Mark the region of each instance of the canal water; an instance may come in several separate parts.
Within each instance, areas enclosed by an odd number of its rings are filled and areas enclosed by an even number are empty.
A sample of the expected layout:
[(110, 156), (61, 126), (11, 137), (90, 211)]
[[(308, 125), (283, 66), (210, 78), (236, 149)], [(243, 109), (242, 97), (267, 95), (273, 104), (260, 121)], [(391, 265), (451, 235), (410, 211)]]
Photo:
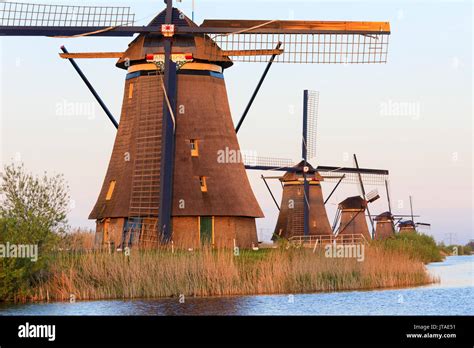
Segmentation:
[(452, 256), (440, 263), (432, 263), (427, 266), (430, 273), (440, 278), (440, 283), (415, 288), (327, 293), (222, 297), (200, 298), (185, 298), (182, 304), (178, 299), (89, 301), (85, 302), (14, 305), (0, 305), (0, 315), (194, 315), (474, 315), (474, 256)]

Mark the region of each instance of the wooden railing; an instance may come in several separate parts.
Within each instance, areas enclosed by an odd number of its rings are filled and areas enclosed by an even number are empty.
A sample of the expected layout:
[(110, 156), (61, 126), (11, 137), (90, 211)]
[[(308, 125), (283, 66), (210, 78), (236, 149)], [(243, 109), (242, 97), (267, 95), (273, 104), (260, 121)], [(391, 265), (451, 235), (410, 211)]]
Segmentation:
[(344, 234), (339, 236), (327, 235), (308, 235), (306, 236), (302, 235), (289, 237), (289, 243), (295, 246), (312, 247), (321, 247), (328, 244), (345, 245), (363, 244), (367, 244), (366, 238), (361, 234)]

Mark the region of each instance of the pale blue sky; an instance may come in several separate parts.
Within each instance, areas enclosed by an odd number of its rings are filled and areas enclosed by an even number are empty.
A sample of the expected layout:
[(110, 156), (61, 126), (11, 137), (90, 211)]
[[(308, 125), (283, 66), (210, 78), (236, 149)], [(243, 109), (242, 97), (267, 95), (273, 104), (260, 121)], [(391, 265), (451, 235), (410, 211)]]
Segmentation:
[[(449, 241), (448, 232), (454, 242), (464, 242), (473, 237), (472, 115), (472, 1), (464, 1), (211, 1), (196, 0), (196, 23), (201, 23), (204, 18), (342, 20), (390, 21), (392, 26), (388, 63), (379, 65), (318, 65), (274, 64), (238, 137), (243, 150), (257, 151), (258, 155), (298, 159), (300, 154), (302, 89), (320, 90), (320, 108), (318, 130), (318, 156), (312, 165), (353, 165), (343, 159), (357, 152), (361, 166), (390, 169), (391, 193), (395, 213), (409, 213), (408, 196), (413, 195), (415, 212), (423, 216), (420, 220), (432, 223), (432, 229), (425, 232), (441, 240)], [(71, 225), (89, 227), (95, 226), (87, 217), (95, 202), (106, 170), (115, 135), (114, 129), (68, 62), (58, 59), (59, 46), (65, 44), (70, 51), (120, 51), (126, 48), (130, 38), (96, 38), (74, 39), (26, 38), (0, 38), (0, 160), (7, 163), (16, 157), (24, 162), (27, 168), (35, 172), (64, 173), (70, 185), (74, 205), (69, 216)], [(113, 60), (81, 60), (79, 64), (115, 115), (119, 116), (125, 72), (116, 68)], [(264, 64), (240, 63), (225, 72), (229, 98), (234, 120), (238, 120), (264, 68)], [(266, 216), (257, 222), (263, 238), (268, 238), (275, 223), (277, 211), (257, 173), (250, 173), (251, 183)], [(163, 1), (54, 1), (54, 3), (77, 4), (131, 5), (138, 19), (145, 18), (144, 24), (163, 8)], [(347, 196), (358, 194), (357, 186), (347, 185), (331, 199), (328, 208), (331, 223), (336, 204)], [(407, 102), (416, 112), (410, 116), (386, 114), (385, 108)], [(377, 213), (387, 209), (384, 188), (380, 187), (383, 198), (372, 205), (372, 212)], [(184, 0), (176, 5), (191, 17), (191, 0)], [(75, 107), (74, 115), (68, 116), (65, 106)], [(325, 184), (323, 190), (327, 196), (333, 184)], [(279, 196), (281, 192), (276, 182), (271, 187)], [(398, 209), (399, 202), (405, 206)]]

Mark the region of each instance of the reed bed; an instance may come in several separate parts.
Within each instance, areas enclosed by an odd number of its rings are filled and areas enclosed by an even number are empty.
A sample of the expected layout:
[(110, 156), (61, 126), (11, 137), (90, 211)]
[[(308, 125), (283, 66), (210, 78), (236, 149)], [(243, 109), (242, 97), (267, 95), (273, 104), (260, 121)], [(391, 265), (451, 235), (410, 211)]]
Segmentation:
[(80, 252), (86, 250), (93, 250), (95, 246), (95, 232), (92, 230), (87, 230), (78, 228), (70, 232), (63, 236), (59, 243), (58, 247), (62, 250), (70, 251), (75, 252)]
[(236, 257), (231, 250), (218, 250), (206, 249), (191, 251), (174, 251), (163, 250), (143, 251), (133, 250), (129, 257), (120, 253), (62, 253), (58, 254), (51, 268), (49, 276), (39, 282), (19, 299), (23, 301), (69, 301), (72, 295), (79, 300), (151, 298), (186, 296), (216, 296), (291, 293), (301, 293), (416, 286), (437, 281), (426, 273), (424, 264), (397, 250), (389, 250), (376, 246), (367, 246), (365, 250), (365, 259), (362, 263), (349, 258), (326, 258), (323, 250), (313, 251), (309, 249), (264, 249), (257, 251), (244, 251)]

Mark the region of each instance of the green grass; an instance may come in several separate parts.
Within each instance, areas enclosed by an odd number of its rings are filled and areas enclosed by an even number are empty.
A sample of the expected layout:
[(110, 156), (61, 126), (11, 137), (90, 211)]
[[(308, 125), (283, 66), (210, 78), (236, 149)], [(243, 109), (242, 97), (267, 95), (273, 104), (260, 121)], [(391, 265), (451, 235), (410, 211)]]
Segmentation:
[(412, 259), (421, 261), (426, 264), (432, 262), (439, 262), (443, 260), (443, 256), (433, 237), (418, 233), (407, 233), (403, 234), (397, 234), (384, 241), (373, 241), (372, 244), (380, 246), (386, 250), (399, 251), (403, 252)]

